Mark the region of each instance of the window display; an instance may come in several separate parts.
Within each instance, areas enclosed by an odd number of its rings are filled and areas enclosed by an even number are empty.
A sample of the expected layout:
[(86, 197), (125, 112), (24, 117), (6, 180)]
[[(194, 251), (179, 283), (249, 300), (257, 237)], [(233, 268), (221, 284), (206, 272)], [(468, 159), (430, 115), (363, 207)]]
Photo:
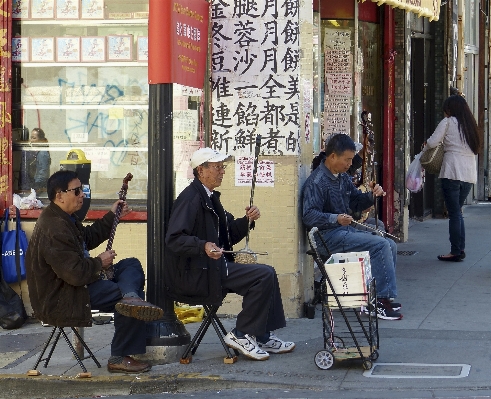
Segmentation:
[[(13, 192), (24, 194), (29, 192), (22, 181), (22, 163), (30, 153), (39, 153), (39, 145), (50, 154), (49, 173), (53, 173), (60, 168), (60, 161), (65, 160), (70, 149), (80, 149), (91, 162), (90, 186), (93, 205), (98, 200), (114, 200), (122, 178), (128, 173), (133, 173), (132, 190), (128, 194), (128, 199), (147, 201), (148, 115), (148, 73), (147, 68), (148, 38), (148, 0), (13, 0), (14, 18), (12, 36), (12, 121), (14, 148), (13, 157)], [(29, 141), (32, 130), (43, 129), (48, 141), (41, 144)], [(47, 197), (41, 189), (37, 197)]]

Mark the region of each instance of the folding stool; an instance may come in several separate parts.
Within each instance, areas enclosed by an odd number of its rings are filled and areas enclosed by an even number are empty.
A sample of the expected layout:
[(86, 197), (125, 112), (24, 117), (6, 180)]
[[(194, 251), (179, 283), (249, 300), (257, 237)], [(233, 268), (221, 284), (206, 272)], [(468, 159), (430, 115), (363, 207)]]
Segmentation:
[(180, 360), (180, 364), (189, 364), (192, 360), (192, 355), (195, 355), (197, 349), (210, 325), (212, 324), (220, 341), (225, 350), (227, 356), (224, 359), (224, 363), (229, 364), (236, 363), (239, 352), (234, 348), (235, 356), (231, 353), (230, 349), (226, 344), (223, 337), (228, 333), (216, 314), (219, 306), (214, 305), (203, 305), (206, 315), (196, 333), (183, 354)]
[[(40, 362), (44, 360), (45, 361), (44, 366), (46, 368), (51, 358), (60, 337), (62, 335), (78, 363), (84, 372), (88, 372), (84, 365), (82, 361), (91, 357), (99, 368), (102, 367), (79, 333), (75, 327), (70, 327), (73, 332), (78, 339), (86, 350), (89, 355), (81, 359), (64, 330), (64, 327), (55, 326), (52, 330), (49, 337), (42, 350), (34, 366), (33, 370), (36, 370)], [(52, 341), (52, 346), (47, 357), (43, 359), (44, 354), (46, 351), (51, 341)]]

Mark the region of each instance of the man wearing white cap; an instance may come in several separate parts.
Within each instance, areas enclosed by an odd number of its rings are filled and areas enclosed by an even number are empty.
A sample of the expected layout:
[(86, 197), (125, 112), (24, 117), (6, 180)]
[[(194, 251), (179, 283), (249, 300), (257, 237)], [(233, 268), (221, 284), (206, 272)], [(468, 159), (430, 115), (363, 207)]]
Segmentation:
[(242, 310), (237, 317), (236, 327), (225, 336), (225, 343), (250, 358), (257, 360), (265, 360), (269, 358), (269, 353), (290, 353), (295, 347), (294, 343), (281, 340), (272, 332), (286, 325), (278, 279), (273, 267), (262, 264), (237, 264), (229, 253), (222, 252), (232, 250), (232, 245), (237, 244), (246, 236), (249, 222), (254, 227), (254, 221), (260, 217), (260, 210), (255, 206), (245, 206), (245, 216), (237, 219), (223, 208), (220, 202), (220, 193), (214, 190), (221, 185), (226, 166), (223, 162), (230, 157), (210, 148), (202, 148), (192, 153), (191, 164), (195, 178), (189, 186), (183, 190), (174, 203), (165, 240), (167, 246), (164, 283), (167, 297), (182, 302), (193, 304), (215, 305), (219, 306), (227, 292), (233, 292), (243, 296)]

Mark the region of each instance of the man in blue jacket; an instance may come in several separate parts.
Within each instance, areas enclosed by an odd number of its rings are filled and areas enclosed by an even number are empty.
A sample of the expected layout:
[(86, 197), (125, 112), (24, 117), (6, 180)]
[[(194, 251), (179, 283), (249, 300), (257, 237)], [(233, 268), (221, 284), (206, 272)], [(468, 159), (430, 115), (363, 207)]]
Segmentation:
[(374, 196), (383, 196), (386, 192), (377, 184), (371, 184), (371, 192), (364, 193), (353, 185), (351, 176), (347, 173), (352, 163), (356, 150), (355, 142), (346, 134), (336, 134), (328, 142), (325, 150), (326, 158), (311, 174), (303, 186), (302, 199), (303, 214), (302, 219), (307, 228), (318, 227), (331, 253), (369, 251), (370, 255), (372, 274), (376, 282), (378, 301), (376, 311), (378, 318), (389, 320), (398, 320), (402, 318), (402, 314), (398, 312), (401, 305), (390, 300), (397, 296), (397, 288), (395, 271), (396, 267), (397, 248), (394, 241), (351, 226), (353, 219), (351, 215), (355, 212), (360, 212), (372, 206), (374, 201)]
[(255, 221), (260, 217), (260, 210), (255, 206), (245, 208), (245, 216), (237, 219), (223, 208), (220, 201), (220, 193), (214, 190), (221, 185), (226, 166), (222, 163), (229, 157), (209, 148), (202, 148), (192, 153), (191, 164), (195, 178), (187, 188), (183, 190), (174, 203), (166, 236), (165, 290), (168, 297), (178, 301), (194, 304), (220, 305), (226, 292), (233, 292), (243, 296), (242, 312), (238, 313), (236, 327), (224, 337), (226, 344), (250, 358), (257, 360), (265, 360), (269, 358), (269, 353), (284, 353), (292, 351), (296, 345), (292, 342), (285, 342), (278, 338), (273, 331), (286, 325), (280, 290), (275, 270), (270, 266), (262, 264), (237, 264), (231, 255), (222, 251), (232, 251), (232, 245), (236, 244), (246, 236), (249, 222), (253, 226)]

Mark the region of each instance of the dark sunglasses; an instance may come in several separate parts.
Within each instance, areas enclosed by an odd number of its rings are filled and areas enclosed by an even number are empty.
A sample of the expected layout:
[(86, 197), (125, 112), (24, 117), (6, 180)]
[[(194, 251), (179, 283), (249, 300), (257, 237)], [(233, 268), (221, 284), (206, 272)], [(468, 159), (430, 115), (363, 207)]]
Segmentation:
[(81, 186), (79, 187), (78, 187), (70, 189), (65, 190), (61, 190), (61, 192), (65, 192), (67, 193), (71, 191), (73, 191), (75, 195), (75, 196), (79, 196), (82, 190), (82, 186)]

